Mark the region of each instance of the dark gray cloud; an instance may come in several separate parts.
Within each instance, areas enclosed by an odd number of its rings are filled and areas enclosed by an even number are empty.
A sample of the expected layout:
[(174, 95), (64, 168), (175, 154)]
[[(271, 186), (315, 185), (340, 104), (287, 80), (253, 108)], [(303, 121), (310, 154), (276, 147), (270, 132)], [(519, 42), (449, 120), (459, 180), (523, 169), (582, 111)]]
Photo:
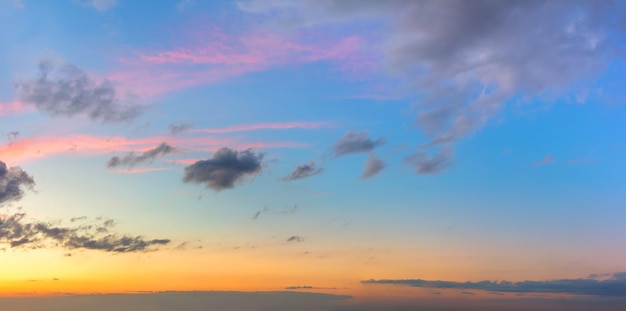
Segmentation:
[(405, 163), (410, 165), (416, 167), (416, 172), (418, 175), (427, 174), (436, 174), (440, 172), (446, 168), (452, 165), (452, 152), (449, 150), (440, 150), (433, 155), (423, 151), (413, 154), (409, 156), (404, 159)]
[(626, 272), (614, 273), (610, 278), (599, 280), (593, 276), (583, 279), (566, 279), (543, 281), (523, 281), (519, 282), (499, 281), (464, 282), (444, 281), (431, 281), (418, 279), (390, 280), (371, 280), (361, 281), (365, 284), (386, 284), (407, 285), (417, 287), (447, 289), (470, 290), (481, 290), (493, 292), (524, 293), (537, 293), (566, 294), (600, 296), (619, 297), (626, 297)]
[(17, 201), (21, 199), (24, 194), (24, 190), (33, 190), (35, 185), (34, 179), (20, 168), (18, 167), (12, 167), (8, 168), (4, 162), (0, 161), (0, 206), (6, 203)]
[(123, 166), (130, 168), (134, 167), (136, 165), (146, 162), (150, 163), (159, 157), (176, 152), (176, 148), (173, 147), (164, 142), (158, 146), (143, 153), (139, 155), (135, 155), (135, 153), (130, 153), (123, 157), (113, 156), (107, 163), (107, 168), (115, 168)]
[(168, 127), (170, 134), (175, 135), (185, 132), (189, 130), (193, 127), (191, 124), (185, 123), (181, 123), (177, 124), (170, 124)]
[(341, 156), (351, 154), (369, 152), (373, 150), (377, 147), (385, 143), (386, 139), (383, 137), (373, 140), (369, 138), (367, 132), (363, 131), (360, 132), (356, 131), (349, 131), (343, 136), (337, 140), (333, 147), (336, 156)]
[(18, 213), (11, 215), (0, 215), (0, 244), (7, 244), (13, 248), (29, 248), (62, 247), (70, 249), (88, 249), (119, 253), (152, 251), (156, 246), (169, 244), (170, 239), (146, 239), (140, 236), (130, 236), (111, 233), (109, 229), (115, 224), (112, 220), (106, 220), (99, 224), (93, 225), (70, 227), (59, 226), (49, 223), (33, 220), (28, 220), (25, 213)]
[(116, 91), (111, 82), (104, 80), (99, 84), (94, 81), (81, 69), (69, 63), (59, 63), (48, 60), (42, 60), (39, 64), (39, 76), (33, 79), (20, 81), (16, 83), (20, 100), (26, 104), (33, 105), (39, 110), (51, 116), (58, 116), (71, 117), (77, 115), (85, 115), (94, 120), (105, 122), (119, 122), (132, 120), (142, 113), (142, 108), (132, 102), (130, 98), (123, 100), (117, 96)]
[(304, 242), (305, 240), (305, 238), (300, 236), (295, 236), (295, 235), (290, 237), (285, 241), (290, 242)]
[(253, 176), (260, 172), (262, 168), (263, 153), (255, 153), (251, 150), (238, 151), (225, 147), (217, 151), (211, 159), (201, 160), (185, 168), (183, 180), (186, 183), (201, 183), (216, 191), (233, 188), (247, 176)]
[(323, 173), (324, 169), (317, 167), (315, 162), (312, 160), (309, 164), (305, 164), (297, 166), (293, 172), (281, 179), (284, 180), (289, 181), (306, 178), (312, 176)]
[(365, 163), (364, 167), (364, 171), (360, 178), (362, 179), (366, 179), (370, 178), (374, 176), (384, 169), (386, 165), (385, 165), (383, 161), (378, 158), (374, 153), (369, 153), (367, 162)]
[(507, 104), (522, 101), (550, 102), (552, 97), (579, 102), (587, 94), (608, 95), (598, 91), (594, 81), (613, 62), (623, 59), (624, 6), (618, 1), (473, 0), (393, 0), (387, 1), (349, 0), (267, 1), (253, 0), (239, 2), (239, 8), (246, 12), (263, 15), (275, 26), (294, 29), (345, 23), (385, 22), (389, 27), (381, 27), (375, 38), (387, 38), (378, 53), (393, 76), (402, 78), (406, 83), (402, 91), (409, 98), (418, 98), (414, 105), (416, 113), (415, 125), (422, 130), (431, 147), (446, 143), (450, 145), (487, 125)]

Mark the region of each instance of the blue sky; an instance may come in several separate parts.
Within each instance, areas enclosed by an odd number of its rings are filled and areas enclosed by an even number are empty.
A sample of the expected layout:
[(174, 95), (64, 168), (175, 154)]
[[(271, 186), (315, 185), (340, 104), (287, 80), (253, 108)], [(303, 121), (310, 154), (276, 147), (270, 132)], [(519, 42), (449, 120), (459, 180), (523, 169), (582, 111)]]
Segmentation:
[[(11, 295), (22, 292), (121, 293), (135, 291), (235, 290), (242, 291), (295, 289), (366, 298), (384, 285), (390, 297), (440, 297), (399, 280), (463, 282), (489, 280), (525, 281), (578, 280), (598, 273), (619, 284), (624, 266), (624, 183), (626, 146), (623, 81), (625, 20), (623, 3), (582, 1), (271, 1), (163, 1), (87, 0), (45, 2), (0, 0), (0, 87), (0, 161), (8, 168), (0, 172), (0, 257), (18, 265), (13, 274), (0, 279), (0, 294)], [(49, 267), (59, 275), (29, 270), (27, 263), (42, 256), (54, 258)], [(25, 284), (23, 280), (52, 278), (59, 282)], [(463, 297), (462, 288), (453, 288), (450, 300)], [(196, 272), (199, 277), (189, 284), (184, 280)], [(393, 282), (362, 283), (369, 279)]]

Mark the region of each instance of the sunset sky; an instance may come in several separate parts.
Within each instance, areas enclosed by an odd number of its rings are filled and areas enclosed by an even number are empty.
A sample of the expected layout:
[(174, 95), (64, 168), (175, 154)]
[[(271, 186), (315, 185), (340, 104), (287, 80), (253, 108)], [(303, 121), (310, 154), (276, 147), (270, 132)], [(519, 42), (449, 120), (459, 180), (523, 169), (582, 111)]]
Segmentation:
[[(251, 299), (312, 301), (335, 306), (333, 310), (375, 310), (386, 303), (458, 304), (464, 300), (485, 311), (512, 303), (521, 308), (560, 310), (626, 302), (626, 245), (626, 3), (618, 1), (348, 0), (296, 1), (0, 0), (0, 263), (0, 297), (155, 292), (179, 293), (198, 306), (206, 302), (188, 291), (266, 292), (278, 295)], [(145, 295), (146, 301), (168, 301), (168, 297)], [(221, 297), (226, 305), (239, 298)]]

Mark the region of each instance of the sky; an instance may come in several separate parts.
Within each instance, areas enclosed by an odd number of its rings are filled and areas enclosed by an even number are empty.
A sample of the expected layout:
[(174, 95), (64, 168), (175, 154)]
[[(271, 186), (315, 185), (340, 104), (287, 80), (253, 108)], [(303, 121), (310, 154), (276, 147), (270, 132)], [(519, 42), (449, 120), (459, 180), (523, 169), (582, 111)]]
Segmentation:
[(360, 0), (287, 1), (0, 0), (0, 261), (5, 267), (0, 276), (0, 300), (18, 310), (83, 310), (86, 305), (151, 310), (156, 306), (204, 310), (209, 306), (230, 310), (308, 310), (576, 310), (617, 309), (626, 302), (626, 164), (626, 82), (626, 3), (618, 1)]

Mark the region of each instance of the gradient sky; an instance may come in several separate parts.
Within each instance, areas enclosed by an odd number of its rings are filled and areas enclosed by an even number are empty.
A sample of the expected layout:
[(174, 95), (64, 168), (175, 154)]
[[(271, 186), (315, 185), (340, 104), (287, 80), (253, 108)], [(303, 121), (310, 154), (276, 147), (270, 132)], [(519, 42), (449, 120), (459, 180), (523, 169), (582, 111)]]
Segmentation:
[(483, 302), (529, 295), (538, 299), (615, 299), (626, 295), (626, 164), (625, 105), (626, 6), (621, 1), (366, 1), (200, 1), (65, 0), (61, 1), (0, 0), (0, 259), (5, 267), (0, 276), (0, 296), (168, 291), (302, 291), (352, 296), (356, 299), (466, 299)]

